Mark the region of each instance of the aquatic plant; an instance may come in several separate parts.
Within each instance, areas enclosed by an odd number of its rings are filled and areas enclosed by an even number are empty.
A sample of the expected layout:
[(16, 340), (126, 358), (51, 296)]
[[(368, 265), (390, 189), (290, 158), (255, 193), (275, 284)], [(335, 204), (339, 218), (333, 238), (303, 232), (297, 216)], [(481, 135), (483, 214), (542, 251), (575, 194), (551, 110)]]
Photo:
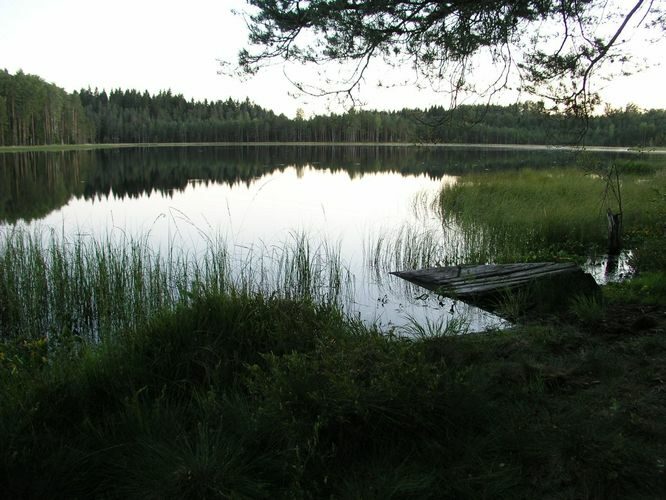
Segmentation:
[[(441, 216), (445, 219), (452, 219), (463, 228), (463, 234), (475, 230), (484, 235), (474, 242), (489, 250), (493, 261), (507, 261), (521, 254), (524, 260), (535, 260), (558, 253), (584, 255), (594, 248), (606, 248), (606, 228), (605, 209), (602, 205), (604, 189), (603, 179), (586, 173), (579, 169), (566, 169), (536, 170), (470, 175), (454, 185), (444, 185), (440, 195)], [(666, 185), (666, 177), (662, 169), (645, 173), (641, 170), (635, 173), (628, 168), (622, 173), (623, 223), (629, 232), (640, 228), (653, 226), (659, 220), (659, 209), (644, 202), (654, 196), (654, 188)]]
[(157, 312), (191, 302), (193, 297), (224, 293), (260, 293), (273, 296), (305, 299), (320, 303), (336, 303), (348, 297), (352, 276), (344, 266), (335, 248), (325, 244), (314, 246), (305, 235), (293, 234), (291, 239), (270, 248), (256, 247), (231, 254), (222, 238), (210, 238), (201, 254), (183, 250), (172, 241), (166, 251), (152, 248), (147, 236), (138, 239), (123, 235), (120, 239), (109, 237), (101, 241), (90, 237), (68, 237), (42, 231), (32, 232), (15, 228), (3, 232), (0, 237), (0, 337), (31, 338), (73, 336), (93, 340), (120, 332), (135, 331)]

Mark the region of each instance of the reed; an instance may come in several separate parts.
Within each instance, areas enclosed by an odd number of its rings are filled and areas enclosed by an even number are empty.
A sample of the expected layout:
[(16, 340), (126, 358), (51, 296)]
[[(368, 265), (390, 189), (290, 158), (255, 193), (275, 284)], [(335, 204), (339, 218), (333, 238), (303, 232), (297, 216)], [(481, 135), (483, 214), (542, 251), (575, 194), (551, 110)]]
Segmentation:
[(410, 338), (421, 340), (435, 339), (441, 337), (462, 335), (469, 332), (469, 321), (463, 317), (448, 318), (444, 315), (436, 319), (432, 319), (426, 318), (424, 323), (412, 317), (408, 317), (408, 323), (398, 332), (403, 334)]
[[(605, 187), (603, 178), (574, 168), (535, 171), (527, 169), (522, 171), (470, 175), (454, 185), (445, 185), (440, 194), (441, 216), (446, 220), (454, 220), (463, 230), (463, 234), (478, 233), (479, 237), (475, 241), (465, 238), (475, 250), (470, 252), (471, 260), (486, 255), (495, 261), (510, 261), (521, 255), (524, 260), (534, 260), (563, 253), (585, 255), (595, 249), (605, 248), (606, 242), (606, 210), (608, 201), (603, 198)], [(625, 169), (622, 175), (623, 221), (626, 232), (633, 234), (658, 223), (661, 216), (658, 204), (651, 202), (666, 185), (666, 176), (663, 169), (646, 171)]]
[[(364, 243), (364, 262), (379, 283), (388, 271), (436, 266), (571, 259), (582, 261), (606, 252), (607, 236), (603, 178), (574, 167), (543, 170), (504, 171), (500, 173), (475, 173), (458, 178), (457, 182), (447, 182), (437, 194), (418, 192), (412, 201), (413, 220), (393, 230), (383, 229), (369, 236)], [(634, 262), (647, 270), (662, 265), (658, 262), (663, 253), (654, 233), (662, 233), (664, 212), (663, 194), (666, 190), (666, 171), (660, 167), (638, 168), (627, 165), (622, 175), (623, 221), (627, 245), (638, 248)]]
[(124, 236), (119, 239), (107, 238), (101, 241), (88, 237), (69, 238), (50, 233), (11, 229), (0, 236), (0, 337), (33, 339), (69, 336), (95, 341), (120, 332), (134, 332), (161, 310), (170, 310), (199, 296), (227, 293), (261, 294), (308, 300), (321, 303), (337, 303), (350, 295), (351, 275), (342, 262), (336, 248), (326, 244), (313, 245), (305, 235), (294, 234), (280, 246), (252, 249), (231, 255), (225, 242), (222, 238), (210, 239), (202, 254), (180, 250), (173, 241), (165, 252), (152, 248), (147, 237), (135, 238)]
[(552, 245), (586, 245), (603, 243), (605, 223), (600, 207), (600, 197), (604, 187), (599, 179), (582, 175), (580, 171), (571, 169), (555, 172), (526, 170), (518, 172), (505, 172), (500, 175), (472, 175), (453, 186), (445, 186), (440, 195), (442, 217), (453, 218), (467, 230), (475, 230), (483, 234), (480, 243), (498, 253), (510, 254), (515, 251), (527, 253), (528, 249), (548, 247)]

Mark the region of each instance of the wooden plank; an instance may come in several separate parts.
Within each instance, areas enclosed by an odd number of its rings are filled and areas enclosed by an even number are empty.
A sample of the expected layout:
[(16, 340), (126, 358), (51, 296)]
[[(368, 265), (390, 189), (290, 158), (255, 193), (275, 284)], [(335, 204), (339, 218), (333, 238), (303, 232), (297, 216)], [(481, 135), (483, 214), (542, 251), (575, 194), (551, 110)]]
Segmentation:
[(579, 267), (572, 263), (529, 263), (527, 264), (488, 265), (442, 267), (428, 268), (419, 270), (394, 272), (392, 274), (425, 287), (445, 287), (455, 291), (459, 288), (473, 286), (493, 286), (505, 287), (511, 285), (516, 285), (549, 276), (562, 273), (582, 272)]
[(598, 293), (598, 287), (591, 276), (583, 271), (575, 263), (540, 262), (542, 263), (520, 263), (438, 267), (390, 273), (413, 283), (441, 294), (457, 298), (493, 311), (493, 304), (510, 292), (522, 289), (529, 289), (532, 296), (530, 302), (534, 305), (560, 307), (576, 293)]

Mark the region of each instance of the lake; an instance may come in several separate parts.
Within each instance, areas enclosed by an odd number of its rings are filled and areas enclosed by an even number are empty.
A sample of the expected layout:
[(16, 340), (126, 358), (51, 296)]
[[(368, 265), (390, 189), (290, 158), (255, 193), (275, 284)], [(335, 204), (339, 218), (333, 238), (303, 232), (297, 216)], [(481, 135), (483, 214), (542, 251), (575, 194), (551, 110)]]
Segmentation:
[[(440, 297), (395, 278), (388, 273), (402, 268), (456, 262), (446, 256), (456, 244), (456, 226), (450, 222), (444, 224), (434, 202), (443, 185), (451, 186), (470, 175), (487, 172), (515, 172), (524, 169), (551, 169), (574, 163), (575, 152), (417, 146), (285, 146), (261, 145), (245, 146), (140, 147), (53, 153), (0, 153), (0, 233), (5, 236), (16, 230), (25, 230), (44, 238), (105, 240), (116, 242), (138, 241), (162, 255), (184, 255), (196, 262), (213, 245), (223, 245), (231, 263), (228, 273), (261, 273), (261, 284), (268, 294), (277, 277), (285, 284), (285, 265), (294, 263), (284, 254), (305, 248), (309, 265), (315, 267), (320, 278), (313, 286), (327, 288), (319, 297), (334, 297), (349, 315), (387, 329), (408, 327), (414, 324), (436, 324), (465, 321), (465, 330), (475, 331), (506, 326), (506, 322), (491, 314), (465, 304)], [(338, 288), (331, 292), (331, 260), (334, 264)]]

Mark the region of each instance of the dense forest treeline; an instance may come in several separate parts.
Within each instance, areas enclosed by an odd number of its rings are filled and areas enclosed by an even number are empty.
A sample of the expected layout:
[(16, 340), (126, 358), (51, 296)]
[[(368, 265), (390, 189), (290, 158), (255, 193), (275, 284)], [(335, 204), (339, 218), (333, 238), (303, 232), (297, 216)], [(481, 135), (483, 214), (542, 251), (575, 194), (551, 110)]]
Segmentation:
[(95, 129), (90, 121), (77, 93), (69, 94), (55, 85), (47, 83), (37, 76), (26, 74), (20, 71), (12, 76), (5, 70), (0, 72), (0, 145), (27, 145), (93, 142), (96, 138)]
[(319, 115), (305, 120), (301, 113), (294, 120), (267, 110), (249, 101), (190, 101), (167, 90), (154, 95), (144, 92), (117, 89), (110, 92), (86, 89), (70, 94), (36, 76), (18, 72), (14, 75), (0, 70), (0, 145), (25, 145), (75, 143), (203, 142), (414, 142), (517, 144), (557, 144), (576, 143), (581, 140), (590, 145), (647, 147), (666, 146), (666, 110), (641, 110), (632, 104), (621, 110), (608, 107), (603, 115), (582, 121), (549, 112), (543, 103), (522, 103), (505, 106), (461, 106), (452, 111), (436, 106), (426, 110), (374, 111), (352, 110), (344, 114)]

